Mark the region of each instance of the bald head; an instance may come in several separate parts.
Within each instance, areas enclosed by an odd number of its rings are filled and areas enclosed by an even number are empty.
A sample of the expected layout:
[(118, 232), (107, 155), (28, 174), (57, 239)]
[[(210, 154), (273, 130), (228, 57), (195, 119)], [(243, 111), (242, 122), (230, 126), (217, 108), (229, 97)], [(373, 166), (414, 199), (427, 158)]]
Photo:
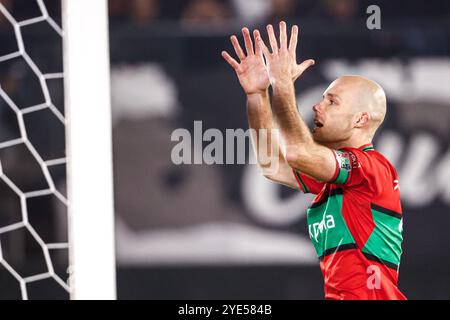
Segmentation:
[(369, 116), (369, 129), (373, 135), (379, 126), (380, 126), (384, 119), (386, 114), (386, 98), (384, 90), (379, 84), (374, 81), (364, 77), (355, 75), (348, 75), (337, 78), (330, 86), (331, 87), (339, 88), (342, 94), (349, 96), (347, 101), (351, 101), (351, 107), (355, 113), (367, 113)]
[(335, 81), (342, 82), (348, 85), (348, 88), (354, 97), (355, 104), (353, 106), (357, 112), (370, 112), (372, 121), (381, 123), (385, 117), (386, 111), (386, 97), (384, 91), (380, 85), (374, 81), (361, 76), (352, 75), (350, 76), (342, 76)]
[(384, 91), (379, 84), (369, 79), (360, 76), (350, 75), (340, 77), (331, 83), (329, 87), (324, 92), (322, 101), (313, 106), (315, 126), (313, 129), (313, 136), (316, 141), (325, 145), (333, 147), (351, 146), (358, 147), (363, 144), (371, 142), (376, 131), (383, 121), (386, 113), (386, 97)]

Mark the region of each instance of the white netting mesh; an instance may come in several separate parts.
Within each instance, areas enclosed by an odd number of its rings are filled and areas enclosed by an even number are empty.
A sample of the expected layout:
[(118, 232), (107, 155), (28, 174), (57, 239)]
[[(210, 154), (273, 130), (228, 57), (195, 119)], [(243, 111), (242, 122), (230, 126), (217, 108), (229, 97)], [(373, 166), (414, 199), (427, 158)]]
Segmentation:
[[(64, 116), (62, 86), (63, 77), (62, 63), (56, 64), (61, 70), (54, 70), (54, 64), (51, 68), (54, 53), (48, 55), (42, 62), (38, 62), (49, 46), (34, 42), (29, 46), (36, 49), (36, 57), (30, 53), (27, 41), (24, 37), (24, 28), (29, 32), (35, 25), (37, 29), (48, 28), (59, 42), (56, 46), (61, 49), (63, 32), (60, 26), (47, 10), (48, 5), (42, 0), (37, 0), (32, 2), (36, 7), (37, 15), (22, 20), (14, 15), (11, 1), (0, 1), (0, 31), (2, 38), (10, 32), (10, 36), (15, 38), (17, 47), (15, 51), (0, 55), (0, 67), (7, 65), (3, 71), (0, 85), (1, 117), (12, 128), (17, 128), (16, 132), (12, 129), (5, 134), (0, 133), (0, 195), (2, 204), (0, 210), (0, 282), (18, 286), (17, 290), (23, 299), (33, 298), (29, 291), (40, 292), (37, 285), (42, 282), (51, 287), (50, 291), (55, 293), (53, 298), (66, 297), (70, 287), (66, 283), (66, 273), (68, 244), (67, 239), (67, 201), (65, 193), (65, 163), (64, 130), (66, 122)], [(39, 39), (43, 39), (49, 30), (35, 32)], [(9, 287), (2, 285), (0, 289), (0, 298), (9, 296), (3, 290)], [(64, 228), (60, 235), (54, 236), (48, 235)], [(34, 100), (27, 97), (29, 88), (30, 95), (39, 97)], [(63, 264), (63, 273), (54, 266)], [(31, 5), (32, 1), (28, 0), (26, 5)], [(56, 55), (63, 53), (56, 49)], [(26, 83), (18, 84), (21, 79)], [(18, 86), (23, 93), (18, 92)]]

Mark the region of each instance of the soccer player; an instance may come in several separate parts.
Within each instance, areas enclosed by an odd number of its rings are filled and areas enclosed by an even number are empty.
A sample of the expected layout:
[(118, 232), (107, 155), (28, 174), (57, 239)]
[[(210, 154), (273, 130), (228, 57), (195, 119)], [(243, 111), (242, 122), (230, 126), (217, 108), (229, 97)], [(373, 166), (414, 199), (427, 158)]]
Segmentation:
[[(267, 26), (271, 52), (265, 45), (258, 30), (253, 31), (254, 45), (248, 28), (242, 28), (246, 52), (241, 47), (235, 35), (230, 38), (240, 63), (224, 51), (222, 55), (235, 70), (240, 83), (247, 96), (247, 114), (250, 127), (254, 129), (279, 130), (279, 140), (269, 134), (267, 149), (271, 150), (274, 144), (278, 144), (280, 152), (271, 161), (278, 161), (276, 170), (267, 170), (271, 165), (259, 163), (265, 176), (270, 180), (317, 195), (307, 212), (309, 235), (317, 253), (324, 279), (325, 299), (406, 299), (397, 287), (399, 266), (402, 249), (402, 214), (398, 177), (395, 169), (384, 156), (374, 149), (372, 140), (386, 113), (386, 98), (383, 89), (375, 82), (360, 76), (343, 76), (332, 82), (323, 94), (323, 99), (313, 107), (315, 128), (310, 131), (297, 109), (294, 82), (314, 61), (310, 59), (297, 65), (296, 58), (298, 27), (292, 26), (289, 44), (285, 22), (281, 22), (278, 43), (272, 25)], [(261, 155), (257, 134), (253, 137), (258, 160)], [(272, 99), (271, 104), (268, 89), (272, 85)]]

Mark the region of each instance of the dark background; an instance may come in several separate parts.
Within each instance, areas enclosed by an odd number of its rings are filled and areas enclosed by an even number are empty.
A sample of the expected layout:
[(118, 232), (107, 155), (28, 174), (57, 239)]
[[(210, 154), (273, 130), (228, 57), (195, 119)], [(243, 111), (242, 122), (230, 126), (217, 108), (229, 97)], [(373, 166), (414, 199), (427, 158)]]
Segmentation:
[[(243, 25), (264, 30), (265, 23), (283, 20), (300, 25), (299, 58), (315, 58), (317, 64), (297, 84), (297, 94), (330, 82), (330, 64), (338, 61), (356, 67), (370, 60), (400, 65), (406, 88), (417, 61), (450, 61), (450, 5), (448, 1), (354, 1), (350, 0), (322, 1), (270, 1), (273, 8), (255, 18), (247, 18), (235, 1), (205, 0), (180, 1), (134, 0), (130, 1), (110, 0), (110, 48), (112, 76), (115, 200), (118, 221), (128, 226), (130, 234), (183, 235), (183, 230), (213, 223), (219, 226), (231, 223), (277, 234), (303, 237), (307, 235), (306, 223), (302, 216), (286, 224), (269, 223), (256, 215), (246, 202), (242, 185), (247, 166), (241, 165), (173, 165), (170, 161), (170, 133), (176, 128), (192, 129), (194, 120), (202, 120), (204, 129), (247, 128), (244, 95), (233, 72), (220, 57), (221, 49), (232, 51), (228, 35), (238, 34)], [(293, 260), (280, 259), (216, 258), (234, 252), (215, 244), (215, 233), (208, 233), (204, 243), (215, 250), (210, 259), (202, 255), (196, 260), (203, 244), (178, 243), (179, 250), (165, 249), (164, 237), (158, 238), (148, 246), (147, 253), (134, 254), (132, 243), (117, 230), (118, 266), (118, 299), (323, 299), (323, 282), (318, 265), (294, 256)], [(409, 299), (450, 299), (450, 243), (449, 190), (442, 186), (431, 199), (414, 202), (414, 186), (400, 185), (407, 190), (403, 199), (404, 223), (404, 243), (399, 286)], [(429, 99), (407, 100), (415, 93), (404, 90), (403, 100), (389, 90), (390, 72), (385, 78), (377, 79), (386, 89), (390, 111), (379, 135), (393, 132), (405, 143), (397, 162), (401, 180), (412, 173), (405, 168), (408, 149), (418, 136), (429, 137), (420, 147), (427, 153), (427, 140), (437, 148), (436, 156), (426, 164), (427, 170), (416, 190), (442, 185), (435, 169), (449, 152), (450, 104)], [(23, 61), (0, 62), (0, 84), (21, 108), (42, 103), (42, 91)], [(32, 58), (39, 67), (50, 72), (62, 71), (62, 54), (60, 40), (46, 23), (24, 27), (24, 40)], [(35, 274), (43, 271), (42, 253), (25, 231), (0, 235), (4, 255), (23, 276)], [(27, 128), (33, 132), (29, 137), (46, 160), (64, 156), (63, 128), (45, 111), (31, 114)], [(29, 211), (34, 213), (33, 225), (47, 242), (66, 241), (65, 232), (61, 232), (65, 211), (52, 196), (31, 202)], [(11, 178), (30, 190), (42, 189), (42, 176), (32, 159), (20, 148), (0, 149), (0, 161), (9, 165)], [(20, 221), (20, 206), (8, 186), (0, 184), (0, 227)], [(1, 142), (19, 137), (17, 123), (5, 103), (0, 99), (1, 124), (0, 131)], [(67, 298), (67, 294), (52, 281), (38, 281), (29, 287), (31, 298)], [(20, 298), (18, 282), (0, 266), (0, 298)], [(36, 16), (38, 12), (32, 1), (1, 1), (20, 19)], [(11, 25), (0, 18), (0, 56), (14, 51), (15, 40)], [(382, 30), (367, 30), (365, 10), (372, 3), (381, 7)], [(55, 81), (50, 85), (53, 104), (63, 112), (62, 82)], [(67, 252), (63, 252), (53, 261), (63, 281), (67, 279)], [(59, 23), (59, 1), (45, 1), (51, 15)], [(290, 190), (279, 187), (279, 198), (286, 201), (299, 195)], [(52, 175), (64, 191), (65, 174), (63, 166)], [(143, 92), (144, 98), (127, 94), (127, 71), (130, 85)], [(450, 179), (449, 168), (445, 167), (439, 172)], [(148, 81), (135, 75), (141, 71), (153, 81)], [(172, 91), (165, 92), (166, 80)], [(450, 68), (439, 73), (450, 74)], [(172, 254), (184, 249), (178, 257)]]

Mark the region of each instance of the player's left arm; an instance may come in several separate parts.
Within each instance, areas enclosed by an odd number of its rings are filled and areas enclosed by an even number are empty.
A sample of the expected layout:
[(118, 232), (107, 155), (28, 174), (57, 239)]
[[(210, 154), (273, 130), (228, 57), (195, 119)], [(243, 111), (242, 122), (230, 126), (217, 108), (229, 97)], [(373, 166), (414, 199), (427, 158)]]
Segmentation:
[(337, 160), (335, 151), (314, 142), (311, 132), (305, 122), (302, 118), (297, 108), (294, 84), (295, 80), (309, 67), (315, 63), (310, 59), (305, 61), (300, 64), (296, 63), (296, 51), (298, 32), (298, 26), (293, 26), (291, 34), (291, 38), (288, 47), (287, 40), (286, 23), (282, 21), (280, 24), (280, 46), (278, 46), (272, 25), (267, 26), (267, 30), (272, 51), (271, 53), (259, 36), (257, 40), (262, 48), (266, 59), (269, 76), (273, 91), (272, 100), (273, 113), (279, 125), (281, 134), (285, 147), (285, 159), (291, 167), (308, 175), (320, 181), (331, 181), (336, 178), (338, 170)]

